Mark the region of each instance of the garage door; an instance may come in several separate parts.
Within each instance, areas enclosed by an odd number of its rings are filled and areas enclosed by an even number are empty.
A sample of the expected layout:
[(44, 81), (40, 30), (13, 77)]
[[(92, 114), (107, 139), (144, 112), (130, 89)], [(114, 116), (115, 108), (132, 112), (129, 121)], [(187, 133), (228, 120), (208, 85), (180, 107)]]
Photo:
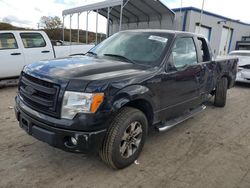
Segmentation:
[(206, 39), (210, 41), (211, 29), (212, 28), (201, 26), (200, 28), (200, 32), (199, 29), (199, 25), (196, 25), (195, 29), (195, 33), (203, 35)]
[(231, 41), (230, 41), (232, 34), (232, 29), (228, 30), (230, 29), (226, 28), (223, 27), (222, 32), (221, 40), (220, 42), (219, 55), (226, 55), (229, 51)]

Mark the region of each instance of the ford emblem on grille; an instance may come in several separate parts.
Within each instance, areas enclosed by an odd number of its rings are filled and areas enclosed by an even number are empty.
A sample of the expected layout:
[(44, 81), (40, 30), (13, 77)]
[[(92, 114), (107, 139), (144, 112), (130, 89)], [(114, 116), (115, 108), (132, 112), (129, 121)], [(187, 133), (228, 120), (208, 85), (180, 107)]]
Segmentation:
[(35, 89), (31, 86), (29, 86), (29, 85), (25, 87), (25, 90), (27, 94), (32, 95), (36, 93)]

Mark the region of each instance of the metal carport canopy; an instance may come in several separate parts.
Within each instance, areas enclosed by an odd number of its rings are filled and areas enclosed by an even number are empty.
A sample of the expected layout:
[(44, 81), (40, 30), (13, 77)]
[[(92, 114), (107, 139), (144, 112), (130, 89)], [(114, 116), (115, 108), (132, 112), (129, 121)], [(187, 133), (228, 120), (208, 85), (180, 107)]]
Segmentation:
[(113, 24), (115, 22), (119, 23), (119, 30), (121, 30), (121, 25), (124, 24), (136, 23), (138, 24), (141, 22), (148, 22), (153, 21), (157, 21), (161, 24), (164, 16), (169, 16), (174, 23), (175, 13), (166, 6), (159, 0), (108, 0), (99, 2), (86, 5), (78, 7), (65, 10), (62, 12), (63, 18), (63, 42), (64, 40), (64, 20), (65, 16), (70, 15), (70, 42), (71, 40), (71, 19), (73, 14), (78, 14), (78, 43), (79, 41), (79, 17), (82, 12), (87, 12), (86, 35), (86, 43), (88, 43), (88, 16), (89, 12), (93, 11), (97, 13), (96, 20), (96, 40), (97, 42), (98, 19), (98, 14), (99, 14), (107, 18), (108, 22), (107, 23), (107, 36), (109, 36), (109, 28), (110, 20)]
[[(133, 23), (145, 21), (149, 21), (153, 19), (156, 19), (161, 21), (162, 17), (162, 15), (166, 15), (166, 14), (170, 16), (173, 21), (176, 14), (166, 6), (159, 0), (108, 0), (100, 2), (86, 5), (70, 9), (64, 10), (62, 14), (63, 16), (70, 15), (83, 12), (92, 11), (97, 11), (98, 9), (98, 13), (102, 15), (107, 18), (108, 18), (108, 12), (107, 8), (112, 8), (110, 11), (109, 19), (112, 21), (117, 21), (121, 19), (120, 14), (122, 14), (123, 23)], [(122, 8), (118, 7), (121, 6)]]
[(123, 0), (108, 0), (104, 1), (96, 3), (86, 5), (74, 8), (68, 9), (63, 11), (62, 14), (64, 16), (72, 14), (84, 12), (89, 11), (97, 10), (110, 7), (117, 6), (121, 6), (123, 2)]

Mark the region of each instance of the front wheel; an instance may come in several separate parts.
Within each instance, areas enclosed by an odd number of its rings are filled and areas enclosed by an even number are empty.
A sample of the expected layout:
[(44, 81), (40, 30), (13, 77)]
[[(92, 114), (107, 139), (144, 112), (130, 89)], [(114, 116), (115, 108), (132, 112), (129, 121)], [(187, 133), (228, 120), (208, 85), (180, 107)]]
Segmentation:
[(113, 168), (117, 169), (121, 169), (126, 167), (133, 163), (137, 159), (140, 154), (144, 144), (147, 134), (147, 130), (148, 124), (147, 119), (143, 112), (137, 109), (130, 107), (123, 107), (113, 120), (105, 137), (103, 145), (100, 151), (100, 156), (103, 161), (107, 164)]
[(228, 86), (228, 82), (227, 78), (223, 77), (217, 82), (217, 84), (215, 94), (214, 105), (218, 107), (224, 107), (226, 104), (227, 92)]

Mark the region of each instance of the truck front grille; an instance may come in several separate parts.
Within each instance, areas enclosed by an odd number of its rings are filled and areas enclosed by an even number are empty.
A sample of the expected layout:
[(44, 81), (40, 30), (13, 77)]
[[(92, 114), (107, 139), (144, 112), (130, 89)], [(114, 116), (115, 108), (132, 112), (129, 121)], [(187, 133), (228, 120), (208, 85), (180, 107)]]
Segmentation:
[(59, 115), (59, 110), (57, 107), (57, 100), (60, 89), (60, 86), (43, 80), (38, 79), (27, 74), (23, 73), (20, 80), (19, 87), (19, 92), (25, 103), (32, 108), (38, 111), (51, 116), (58, 117)]

